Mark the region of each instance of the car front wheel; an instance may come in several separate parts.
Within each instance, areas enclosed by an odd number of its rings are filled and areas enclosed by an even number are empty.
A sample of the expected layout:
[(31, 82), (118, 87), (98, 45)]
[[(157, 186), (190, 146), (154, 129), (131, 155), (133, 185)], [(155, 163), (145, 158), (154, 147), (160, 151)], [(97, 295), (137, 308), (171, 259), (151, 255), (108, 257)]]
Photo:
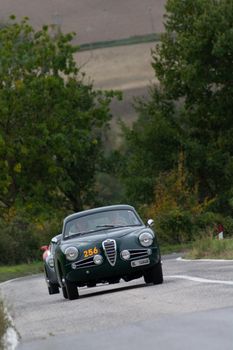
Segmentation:
[[(70, 300), (73, 300), (79, 298), (78, 288), (77, 288), (76, 284), (73, 283), (67, 280), (65, 282), (65, 286), (67, 294), (67, 298)], [(64, 296), (64, 293), (63, 294)]]
[(145, 283), (150, 284), (148, 283), (158, 284), (162, 284), (163, 282), (163, 276), (161, 260), (160, 262), (151, 268), (145, 271), (144, 276)]
[(66, 300), (68, 298), (67, 291), (66, 287), (64, 286), (62, 286), (62, 290), (63, 296)]

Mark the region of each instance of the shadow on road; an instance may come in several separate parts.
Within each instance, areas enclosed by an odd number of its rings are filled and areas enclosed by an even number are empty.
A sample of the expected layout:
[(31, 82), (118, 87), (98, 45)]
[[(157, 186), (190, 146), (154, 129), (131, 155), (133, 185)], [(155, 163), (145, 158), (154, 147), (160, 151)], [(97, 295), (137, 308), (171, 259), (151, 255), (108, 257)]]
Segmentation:
[[(124, 292), (127, 290), (131, 290), (141, 288), (153, 287), (153, 284), (149, 284), (142, 283), (133, 285), (126, 286), (112, 287), (111, 289), (110, 285), (106, 285), (106, 289), (102, 289), (105, 288), (104, 285), (98, 285), (95, 287), (90, 288), (92, 287), (86, 288), (88, 287), (83, 287), (79, 288), (79, 299), (83, 299), (87, 298), (96, 297), (103, 295), (105, 295), (115, 293)], [(68, 300), (63, 298), (61, 294), (60, 293), (61, 299), (59, 299), (59, 302)], [(101, 287), (101, 290), (96, 290)]]
[[(93, 297), (106, 294), (122, 292), (126, 290), (134, 289), (148, 286), (146, 285), (142, 283), (142, 284), (133, 285), (127, 286), (123, 286), (111, 289), (108, 289), (99, 291), (95, 291), (91, 292), (91, 288), (85, 289), (84, 291), (88, 293), (86, 294), (82, 294), (80, 295), (80, 299), (82, 298)], [(97, 288), (99, 287), (103, 288), (103, 285), (98, 286), (93, 288)], [(81, 293), (81, 288), (80, 291)]]

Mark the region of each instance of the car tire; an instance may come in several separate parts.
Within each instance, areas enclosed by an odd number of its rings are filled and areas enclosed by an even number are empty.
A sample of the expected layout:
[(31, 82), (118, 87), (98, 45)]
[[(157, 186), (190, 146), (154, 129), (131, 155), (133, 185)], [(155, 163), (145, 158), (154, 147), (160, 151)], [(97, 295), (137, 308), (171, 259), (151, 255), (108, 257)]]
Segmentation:
[(151, 268), (146, 271), (145, 271), (144, 275), (144, 279), (146, 284), (153, 283), (154, 285), (158, 284), (162, 284), (163, 282), (163, 276), (161, 260), (160, 262)]
[(69, 299), (68, 298), (67, 290), (65, 284), (65, 279), (64, 279), (60, 263), (59, 262), (58, 260), (57, 262), (57, 266), (55, 263), (55, 270), (57, 275), (58, 281), (62, 291), (63, 296), (65, 299)]
[(67, 280), (66, 279), (65, 285), (67, 294), (67, 298), (70, 300), (74, 300), (79, 298), (78, 288), (77, 288), (76, 284), (73, 283)]
[(44, 272), (45, 280), (47, 284), (48, 288), (48, 292), (50, 295), (59, 293), (59, 288), (57, 284), (51, 283), (49, 280), (49, 276), (46, 268), (44, 265)]
[(60, 292), (59, 289), (58, 285), (55, 284), (50, 282), (48, 287), (48, 291), (50, 295), (54, 294), (58, 294)]
[(62, 286), (61, 290), (62, 288), (62, 292), (63, 296), (65, 299), (68, 299), (67, 291), (65, 286)]

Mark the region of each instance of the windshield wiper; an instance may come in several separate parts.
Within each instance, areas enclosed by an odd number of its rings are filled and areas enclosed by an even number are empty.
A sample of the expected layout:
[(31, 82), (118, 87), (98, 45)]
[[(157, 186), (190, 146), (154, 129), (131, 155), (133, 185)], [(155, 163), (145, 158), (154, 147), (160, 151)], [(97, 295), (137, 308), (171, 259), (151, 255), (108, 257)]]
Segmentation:
[(87, 231), (82, 231), (74, 232), (70, 233), (68, 237), (71, 238), (74, 236), (79, 236), (80, 235), (81, 236), (92, 232), (95, 230), (91, 230)]
[(106, 224), (104, 225), (99, 225), (95, 227), (99, 228), (98, 227), (108, 228), (112, 228), (125, 227), (141, 226), (141, 224), (124, 224), (114, 225), (110, 224)]
[(110, 224), (106, 224), (104, 225), (97, 225), (96, 228), (102, 228), (100, 227), (105, 228), (113, 228), (118, 226)]

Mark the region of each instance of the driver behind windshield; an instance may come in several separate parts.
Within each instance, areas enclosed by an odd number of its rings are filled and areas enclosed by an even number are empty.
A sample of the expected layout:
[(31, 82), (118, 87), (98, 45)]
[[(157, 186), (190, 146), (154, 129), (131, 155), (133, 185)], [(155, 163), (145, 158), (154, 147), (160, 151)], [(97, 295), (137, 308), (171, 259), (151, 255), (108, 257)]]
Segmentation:
[(70, 230), (70, 234), (72, 234), (84, 232), (88, 231), (88, 227), (87, 222), (85, 219), (81, 218), (80, 218), (76, 220), (75, 221), (71, 227)]

